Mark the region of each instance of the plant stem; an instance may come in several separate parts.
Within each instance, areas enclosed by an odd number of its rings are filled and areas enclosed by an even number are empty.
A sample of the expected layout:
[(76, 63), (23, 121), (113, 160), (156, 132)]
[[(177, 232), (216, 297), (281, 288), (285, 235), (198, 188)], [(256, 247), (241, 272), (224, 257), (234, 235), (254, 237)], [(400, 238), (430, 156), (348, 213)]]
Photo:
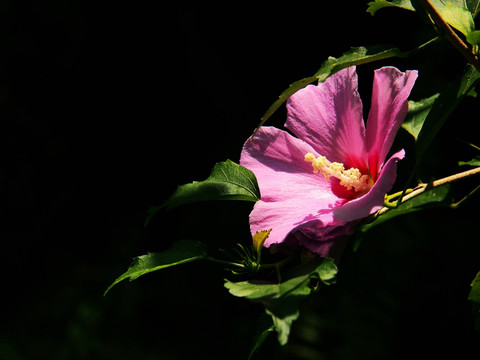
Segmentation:
[(440, 35), (429, 40), (415, 48), (402, 53), (398, 55), (399, 57), (403, 58), (407, 58), (414, 55), (430, 45), (435, 43), (439, 41), (441, 39)]
[(405, 189), (399, 192), (386, 196), (384, 203), (384, 206), (387, 207), (391, 208), (395, 208), (399, 206), (405, 194), (409, 194), (414, 190), (412, 189), (405, 188)]
[(216, 263), (232, 267), (245, 268), (245, 266), (244, 265), (240, 263), (236, 263), (228, 261), (218, 259), (208, 256), (205, 260), (215, 263)]
[(433, 22), (437, 27), (438, 31), (464, 56), (467, 61), (471, 64), (480, 72), (480, 63), (479, 59), (459, 37), (445, 21), (435, 7), (431, 3), (429, 0), (417, 0), (431, 18)]
[(293, 256), (289, 256), (275, 263), (261, 265), (260, 268), (260, 269), (279, 268), (293, 259)]
[(464, 178), (475, 175), (480, 173), (480, 167), (477, 167), (457, 174), (455, 174), (438, 180), (436, 180), (431, 183), (431, 187), (435, 187), (443, 185), (447, 183), (450, 183)]
[(455, 203), (453, 203), (449, 206), (454, 209), (455, 209), (462, 205), (463, 203), (475, 193), (480, 190), (480, 185), (478, 186), (463, 198)]
[[(443, 178), (439, 179), (427, 184), (420, 184), (410, 192), (404, 196), (399, 199), (400, 203), (407, 201), (419, 195), (427, 190), (450, 183), (475, 175), (480, 174), (480, 166), (472, 169), (456, 174)], [(393, 207), (384, 206), (373, 215), (374, 219), (390, 210)]]

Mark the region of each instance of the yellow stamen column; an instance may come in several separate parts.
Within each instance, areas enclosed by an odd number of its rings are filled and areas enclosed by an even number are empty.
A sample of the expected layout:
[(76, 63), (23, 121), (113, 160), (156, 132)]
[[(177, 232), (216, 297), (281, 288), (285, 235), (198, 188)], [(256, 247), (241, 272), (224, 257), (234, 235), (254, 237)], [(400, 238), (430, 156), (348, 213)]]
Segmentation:
[(360, 171), (356, 168), (345, 169), (343, 164), (336, 162), (331, 162), (324, 156), (315, 157), (313, 153), (307, 153), (305, 156), (305, 161), (313, 163), (312, 164), (314, 174), (320, 172), (328, 181), (331, 175), (332, 176), (340, 180), (340, 184), (349, 190), (353, 189), (357, 192), (363, 192), (368, 190), (371, 186), (368, 175), (362, 175)]

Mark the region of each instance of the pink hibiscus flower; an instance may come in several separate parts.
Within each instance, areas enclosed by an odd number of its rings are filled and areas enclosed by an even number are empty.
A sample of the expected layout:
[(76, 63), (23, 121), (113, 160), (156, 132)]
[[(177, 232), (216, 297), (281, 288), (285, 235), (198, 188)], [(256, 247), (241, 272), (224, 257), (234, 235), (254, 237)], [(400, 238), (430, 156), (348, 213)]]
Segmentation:
[(404, 150), (397, 151), (385, 162), (397, 132), (402, 123), (408, 108), (407, 99), (417, 77), (417, 71), (407, 71), (403, 73), (392, 67), (384, 67), (375, 71), (370, 112), (366, 127), (363, 120), (362, 103), (357, 90), (358, 84), (355, 66), (338, 72), (316, 86), (310, 85), (291, 96), (287, 103), (287, 120), (284, 126), (296, 136), (274, 127), (261, 127), (253, 139), (245, 142), (239, 163), (254, 172), (259, 184), (262, 199), (255, 203), (250, 216), (250, 226), (252, 234), (258, 231), (272, 229), (264, 246), (283, 243), (292, 246), (302, 246), (322, 256), (331, 256), (339, 238), (351, 234), (356, 220), (366, 217), (382, 207), (385, 193), (391, 190), (396, 177), (396, 162), (404, 157)]

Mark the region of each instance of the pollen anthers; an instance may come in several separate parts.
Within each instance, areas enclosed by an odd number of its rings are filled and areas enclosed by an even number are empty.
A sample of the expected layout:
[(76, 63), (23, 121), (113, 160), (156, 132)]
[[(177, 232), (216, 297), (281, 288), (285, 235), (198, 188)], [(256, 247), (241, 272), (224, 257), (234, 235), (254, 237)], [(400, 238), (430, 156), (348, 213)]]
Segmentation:
[(364, 192), (370, 188), (369, 179), (369, 175), (362, 175), (359, 169), (355, 168), (350, 168), (345, 170), (343, 163), (331, 162), (324, 156), (315, 157), (313, 153), (307, 153), (305, 156), (305, 161), (313, 163), (312, 164), (314, 174), (320, 172), (325, 178), (327, 181), (332, 176), (340, 180), (340, 184), (350, 190), (354, 189), (357, 192)]

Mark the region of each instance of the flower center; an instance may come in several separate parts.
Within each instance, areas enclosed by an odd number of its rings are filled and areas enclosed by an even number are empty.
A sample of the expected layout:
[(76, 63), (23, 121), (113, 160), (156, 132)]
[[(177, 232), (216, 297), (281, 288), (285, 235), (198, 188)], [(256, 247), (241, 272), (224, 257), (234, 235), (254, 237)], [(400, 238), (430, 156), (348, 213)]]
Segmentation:
[(359, 169), (355, 168), (345, 169), (343, 164), (336, 162), (331, 162), (324, 156), (315, 157), (313, 153), (307, 153), (305, 156), (305, 161), (313, 163), (312, 164), (314, 174), (320, 172), (325, 178), (327, 181), (332, 176), (340, 180), (340, 184), (350, 190), (354, 189), (357, 192), (367, 192), (371, 187), (369, 175), (362, 175)]

